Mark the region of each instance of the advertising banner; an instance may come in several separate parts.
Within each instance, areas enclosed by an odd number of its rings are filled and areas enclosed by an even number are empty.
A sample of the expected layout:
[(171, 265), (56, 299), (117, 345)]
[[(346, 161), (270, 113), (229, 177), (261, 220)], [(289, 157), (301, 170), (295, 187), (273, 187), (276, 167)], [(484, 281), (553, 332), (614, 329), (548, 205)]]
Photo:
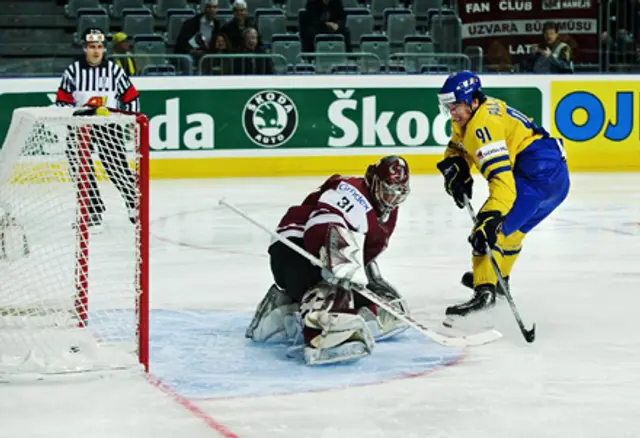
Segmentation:
[(640, 170), (640, 86), (640, 80), (614, 81), (552, 81), (551, 86), (551, 116), (552, 134), (564, 138), (569, 162), (574, 167), (583, 170)]
[[(412, 88), (296, 88), (163, 90), (140, 89), (143, 112), (150, 118), (150, 148), (158, 156), (165, 152), (210, 151), (213, 157), (218, 152), (242, 152), (243, 156), (251, 155), (251, 151), (268, 151), (303, 150), (302, 154), (315, 155), (320, 150), (341, 154), (341, 150), (356, 148), (399, 147), (431, 148), (446, 145), (451, 132), (449, 119), (438, 112), (437, 87)], [(540, 122), (542, 117), (542, 92), (536, 87), (513, 87), (495, 88), (487, 87), (485, 92), (503, 100)], [(0, 137), (4, 137), (9, 125), (13, 109), (22, 106), (51, 106), (56, 96), (52, 93), (8, 93), (0, 94)], [(64, 135), (56, 135), (57, 140), (44, 148), (45, 152), (64, 151)]]
[(533, 53), (534, 44), (542, 43), (542, 28), (545, 22), (554, 21), (559, 27), (560, 39), (572, 46), (572, 57), (574, 62), (587, 63), (597, 63), (598, 34), (597, 29), (598, 3), (594, 0), (473, 0), (458, 3), (458, 14), (462, 22), (463, 47), (474, 46), (482, 46), (485, 56), (485, 64), (500, 66), (506, 70), (508, 65), (520, 63)]

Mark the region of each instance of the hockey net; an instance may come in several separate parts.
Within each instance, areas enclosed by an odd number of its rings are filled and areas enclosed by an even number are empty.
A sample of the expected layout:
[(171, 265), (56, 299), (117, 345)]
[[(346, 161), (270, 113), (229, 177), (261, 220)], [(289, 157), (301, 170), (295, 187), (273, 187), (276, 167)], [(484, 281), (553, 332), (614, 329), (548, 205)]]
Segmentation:
[(114, 112), (101, 116), (77, 116), (71, 108), (16, 108), (0, 154), (0, 382), (110, 373), (116, 370), (144, 370), (148, 365), (148, 125), (145, 115)]

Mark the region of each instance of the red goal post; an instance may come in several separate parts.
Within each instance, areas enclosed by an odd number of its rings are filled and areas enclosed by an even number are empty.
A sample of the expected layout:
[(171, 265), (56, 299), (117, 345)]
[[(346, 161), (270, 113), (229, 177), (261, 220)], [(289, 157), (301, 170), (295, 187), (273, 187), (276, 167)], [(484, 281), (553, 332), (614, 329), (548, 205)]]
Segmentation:
[[(110, 373), (117, 370), (149, 370), (149, 147), (148, 120), (146, 115), (113, 110), (107, 115), (74, 115), (76, 108), (31, 107), (15, 109), (0, 155), (0, 366), (0, 381), (40, 380), (53, 377)], [(100, 212), (100, 224), (96, 223), (96, 211)]]

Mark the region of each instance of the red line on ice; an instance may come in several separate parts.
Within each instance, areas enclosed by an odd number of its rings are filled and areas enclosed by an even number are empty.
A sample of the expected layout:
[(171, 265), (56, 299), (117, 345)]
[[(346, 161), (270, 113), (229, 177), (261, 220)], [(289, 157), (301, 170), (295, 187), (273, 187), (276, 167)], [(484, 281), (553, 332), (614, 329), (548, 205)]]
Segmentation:
[(239, 438), (239, 436), (229, 430), (229, 429), (219, 422), (215, 420), (209, 415), (192, 402), (179, 394), (159, 379), (149, 374), (146, 375), (148, 381), (154, 386), (171, 397), (195, 416), (204, 421), (207, 425), (209, 427), (217, 432), (225, 438)]

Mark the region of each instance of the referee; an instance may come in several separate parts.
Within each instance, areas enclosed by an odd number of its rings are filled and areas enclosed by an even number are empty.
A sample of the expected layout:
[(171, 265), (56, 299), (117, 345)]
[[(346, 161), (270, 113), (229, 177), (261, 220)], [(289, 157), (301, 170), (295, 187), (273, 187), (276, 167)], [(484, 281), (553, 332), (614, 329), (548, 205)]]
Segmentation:
[[(139, 112), (139, 95), (125, 71), (113, 61), (105, 59), (105, 36), (102, 29), (86, 29), (83, 35), (84, 56), (70, 64), (63, 73), (56, 99), (56, 106), (75, 107), (89, 107), (79, 115), (93, 115), (98, 107), (104, 107), (135, 112)], [(136, 175), (129, 167), (126, 156), (123, 127), (113, 124), (92, 127), (90, 134), (92, 150), (96, 150), (108, 177), (114, 183), (124, 200), (129, 213), (129, 219), (134, 224), (136, 220)], [(89, 226), (98, 226), (102, 224), (103, 214), (106, 209), (99, 190), (93, 165), (93, 159), (89, 158), (90, 172), (87, 176), (89, 201), (88, 210), (89, 215), (88, 222)], [(79, 162), (76, 140), (76, 129), (69, 129), (66, 154), (69, 162), (72, 176), (77, 174)]]

